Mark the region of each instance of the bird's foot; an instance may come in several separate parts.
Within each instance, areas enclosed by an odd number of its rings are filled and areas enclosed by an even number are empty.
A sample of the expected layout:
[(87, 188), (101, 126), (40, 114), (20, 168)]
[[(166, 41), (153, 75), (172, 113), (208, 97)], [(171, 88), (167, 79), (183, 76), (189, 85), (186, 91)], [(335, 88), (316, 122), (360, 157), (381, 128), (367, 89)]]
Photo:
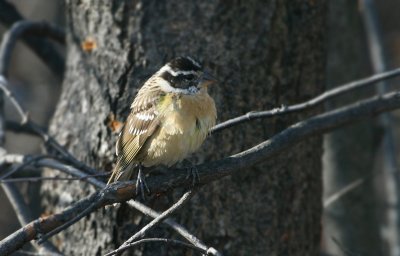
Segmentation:
[(187, 167), (187, 174), (186, 179), (192, 179), (192, 186), (194, 186), (201, 181), (200, 180), (199, 174), (197, 169), (193, 164), (191, 167)]
[(150, 194), (150, 191), (145, 180), (145, 178), (143, 174), (142, 168), (144, 168), (140, 165), (139, 164), (139, 169), (136, 182), (136, 195), (137, 195), (141, 194), (141, 198), (145, 201), (145, 192), (146, 190), (147, 194)]

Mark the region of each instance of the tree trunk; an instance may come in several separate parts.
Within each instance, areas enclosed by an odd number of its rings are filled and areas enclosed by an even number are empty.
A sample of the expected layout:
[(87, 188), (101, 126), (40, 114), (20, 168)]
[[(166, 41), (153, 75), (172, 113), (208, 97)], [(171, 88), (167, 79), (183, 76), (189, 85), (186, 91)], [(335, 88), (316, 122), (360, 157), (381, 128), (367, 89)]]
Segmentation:
[[(146, 78), (174, 56), (189, 55), (199, 58), (222, 81), (209, 92), (216, 100), (220, 121), (254, 110), (262, 110), (303, 101), (322, 91), (325, 57), (324, 53), (325, 1), (288, 0), (216, 2), (186, 1), (67, 1), (68, 61), (62, 95), (51, 126), (51, 131), (76, 157), (101, 170), (111, 170), (114, 159), (114, 145), (116, 137), (107, 125), (111, 113), (119, 120), (125, 119), (136, 90)], [(321, 205), (321, 139), (315, 138), (298, 145), (275, 159), (236, 175), (205, 186), (175, 218), (208, 244), (219, 249), (228, 255), (319, 255)], [(119, 245), (149, 220), (125, 207), (120, 206), (92, 214), (58, 236), (60, 248), (68, 255), (89, 255), (102, 254)], [(292, 123), (306, 116), (305, 114), (250, 123), (233, 128), (211, 136), (195, 156), (196, 162), (213, 160), (238, 152), (266, 139)], [(43, 185), (45, 207), (56, 211), (92, 191), (89, 185), (83, 183)], [(156, 245), (147, 245), (138, 249), (146, 255), (182, 255), (182, 250)], [(175, 233), (163, 225), (152, 232), (149, 237), (171, 237)], [(84, 52), (80, 44), (89, 36), (96, 42), (97, 48), (92, 52)], [(167, 205), (161, 199), (152, 206), (160, 210)], [(176, 190), (173, 196), (174, 202), (179, 194)]]

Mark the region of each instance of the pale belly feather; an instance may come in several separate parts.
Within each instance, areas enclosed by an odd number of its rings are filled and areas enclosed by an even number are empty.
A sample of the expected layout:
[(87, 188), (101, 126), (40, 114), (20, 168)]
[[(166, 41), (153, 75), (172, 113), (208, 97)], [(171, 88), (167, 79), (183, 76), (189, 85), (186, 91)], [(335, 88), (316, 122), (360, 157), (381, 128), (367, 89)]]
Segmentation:
[(194, 111), (186, 106), (182, 107), (182, 103), (174, 106), (174, 109), (165, 110), (170, 112), (165, 117), (159, 129), (152, 137), (147, 145), (147, 156), (143, 160), (142, 164), (147, 167), (160, 164), (170, 166), (182, 160), (190, 154), (196, 151), (203, 143), (211, 127), (215, 125), (216, 115), (214, 102), (207, 102), (206, 107), (212, 109), (204, 109), (204, 105), (200, 106), (195, 106), (203, 111)]

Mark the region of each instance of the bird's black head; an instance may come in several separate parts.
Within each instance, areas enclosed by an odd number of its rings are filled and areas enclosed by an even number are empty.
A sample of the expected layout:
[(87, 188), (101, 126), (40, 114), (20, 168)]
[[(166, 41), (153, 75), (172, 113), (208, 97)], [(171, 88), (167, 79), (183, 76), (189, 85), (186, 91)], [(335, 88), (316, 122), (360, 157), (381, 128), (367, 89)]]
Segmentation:
[(168, 83), (169, 87), (164, 88), (165, 91), (169, 91), (178, 92), (186, 94), (194, 94), (198, 92), (202, 87), (208, 85), (212, 80), (210, 75), (202, 70), (202, 66), (197, 61), (190, 57), (177, 57), (169, 62), (159, 70), (158, 74), (162, 78)]
[(175, 71), (177, 72), (182, 71), (198, 71), (202, 69), (201, 65), (197, 61), (190, 57), (178, 57), (170, 61), (168, 65)]

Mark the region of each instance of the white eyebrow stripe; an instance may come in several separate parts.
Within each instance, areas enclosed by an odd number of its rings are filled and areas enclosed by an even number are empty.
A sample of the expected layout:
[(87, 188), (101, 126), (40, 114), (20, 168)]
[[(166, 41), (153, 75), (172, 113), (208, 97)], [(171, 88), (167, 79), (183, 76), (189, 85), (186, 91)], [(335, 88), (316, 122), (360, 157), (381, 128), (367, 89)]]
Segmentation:
[(157, 72), (160, 74), (164, 73), (162, 72), (167, 72), (171, 74), (173, 76), (184, 75), (195, 74), (198, 72), (196, 71), (184, 71), (182, 70), (178, 71), (174, 71), (169, 65), (169, 64), (164, 66)]

